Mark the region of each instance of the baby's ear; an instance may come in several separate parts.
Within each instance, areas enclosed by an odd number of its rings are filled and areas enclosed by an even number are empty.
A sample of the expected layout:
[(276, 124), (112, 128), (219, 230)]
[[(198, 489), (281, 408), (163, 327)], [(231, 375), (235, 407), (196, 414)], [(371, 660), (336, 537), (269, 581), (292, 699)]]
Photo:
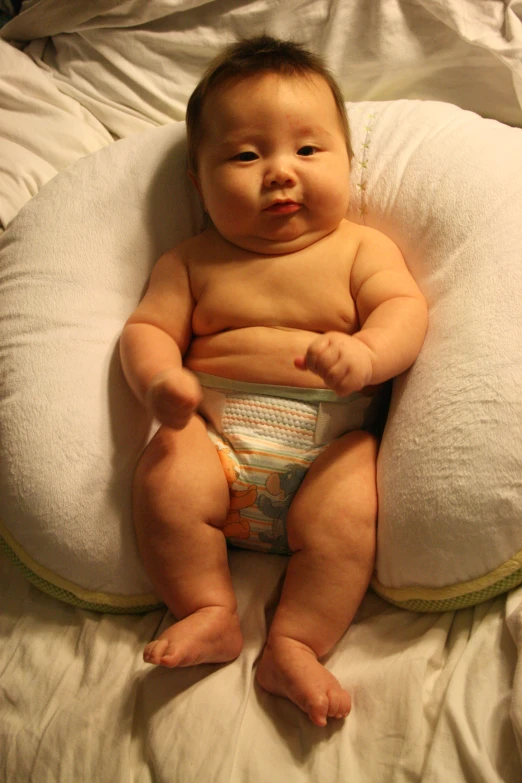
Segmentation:
[(187, 172), (190, 179), (197, 191), (202, 203), (204, 208), (205, 208), (204, 200), (202, 192), (199, 181), (197, 176), (190, 168)]

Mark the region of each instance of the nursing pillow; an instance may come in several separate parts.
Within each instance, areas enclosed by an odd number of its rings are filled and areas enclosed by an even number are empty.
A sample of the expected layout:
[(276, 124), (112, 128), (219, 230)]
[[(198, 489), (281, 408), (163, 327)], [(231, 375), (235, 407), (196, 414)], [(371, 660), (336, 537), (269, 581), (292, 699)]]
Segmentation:
[[(391, 404), (378, 461), (379, 519), (375, 590), (395, 604), (417, 610), (441, 610), (474, 604), (522, 582), (522, 317), (522, 132), (448, 104), (417, 101), (355, 104), (348, 106), (354, 152), (351, 179), (351, 218), (384, 231), (397, 242), (428, 301), (431, 317), (426, 341), (414, 367), (394, 381)], [(130, 491), (133, 469), (154, 425), (127, 388), (119, 363), (118, 340), (125, 320), (141, 298), (153, 263), (165, 249), (200, 229), (202, 216), (185, 174), (184, 124), (160, 127), (109, 145), (56, 177), (27, 204), (0, 240), (0, 542), (7, 553), (41, 589), (78, 606), (112, 612), (144, 611), (159, 604), (138, 557), (131, 518)]]

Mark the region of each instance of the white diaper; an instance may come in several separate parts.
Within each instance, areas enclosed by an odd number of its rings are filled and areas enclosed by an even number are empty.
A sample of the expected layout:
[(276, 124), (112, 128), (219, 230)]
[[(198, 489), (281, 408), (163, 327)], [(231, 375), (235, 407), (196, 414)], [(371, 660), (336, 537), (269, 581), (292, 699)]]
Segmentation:
[(199, 411), (207, 422), (209, 436), (217, 448), (230, 489), (230, 512), (224, 532), (230, 543), (244, 547), (286, 554), (290, 553), (286, 535), (286, 515), (291, 502), (310, 465), (331, 441), (349, 431), (372, 428), (382, 404), (380, 398), (357, 393), (341, 399), (329, 390), (264, 385), (233, 381), (224, 378), (198, 373), (198, 377), (203, 388), (203, 400)]

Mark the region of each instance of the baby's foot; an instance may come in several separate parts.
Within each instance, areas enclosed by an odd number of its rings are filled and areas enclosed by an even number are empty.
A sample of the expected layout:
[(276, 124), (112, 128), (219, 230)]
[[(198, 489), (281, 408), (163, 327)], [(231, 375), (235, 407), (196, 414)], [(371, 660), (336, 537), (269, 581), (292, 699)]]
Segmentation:
[(258, 667), (257, 680), (263, 688), (271, 693), (288, 698), (308, 714), (311, 720), (318, 726), (325, 726), (329, 717), (344, 718), (349, 714), (351, 706), (350, 696), (341, 686), (337, 679), (320, 664), (314, 652), (306, 645), (286, 637), (279, 637), (268, 642)]
[(183, 667), (206, 663), (221, 663), (231, 661), (238, 656), (242, 648), (242, 639), (238, 617), (222, 607), (205, 607), (177, 622), (165, 630), (158, 639), (150, 643), (145, 649), (143, 658), (146, 662), (167, 667)]

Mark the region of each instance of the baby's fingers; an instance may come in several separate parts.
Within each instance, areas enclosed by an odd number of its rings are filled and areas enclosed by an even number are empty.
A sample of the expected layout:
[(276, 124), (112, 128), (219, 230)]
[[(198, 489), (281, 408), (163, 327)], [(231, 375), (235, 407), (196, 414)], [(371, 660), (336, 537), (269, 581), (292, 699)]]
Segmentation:
[(193, 410), (200, 404), (202, 396), (201, 386), (195, 375), (191, 372), (183, 369), (181, 373), (174, 378), (170, 380), (169, 387), (169, 391), (172, 395), (173, 400), (175, 400), (180, 407)]
[(191, 372), (187, 371), (184, 369), (168, 370), (159, 374), (153, 381), (149, 390), (149, 395), (151, 399), (178, 406), (182, 408), (191, 409), (196, 408), (201, 399), (201, 388), (197, 379)]
[(340, 360), (340, 352), (339, 345), (330, 338), (328, 334), (324, 334), (312, 342), (308, 349), (305, 359), (306, 367), (324, 379), (331, 369)]
[(201, 398), (201, 388), (196, 378), (189, 372), (183, 370), (179, 371), (168, 371), (159, 375), (152, 383), (148, 393), (148, 400), (154, 414), (161, 423), (176, 429), (182, 429), (186, 424), (199, 405)]

